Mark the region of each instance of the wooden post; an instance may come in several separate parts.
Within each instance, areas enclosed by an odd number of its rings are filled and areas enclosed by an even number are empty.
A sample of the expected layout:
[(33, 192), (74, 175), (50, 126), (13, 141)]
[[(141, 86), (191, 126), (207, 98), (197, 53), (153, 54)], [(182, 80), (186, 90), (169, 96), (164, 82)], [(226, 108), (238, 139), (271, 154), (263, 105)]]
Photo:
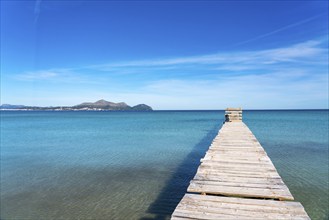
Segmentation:
[(242, 108), (226, 108), (225, 113), (225, 122), (241, 122), (242, 120)]

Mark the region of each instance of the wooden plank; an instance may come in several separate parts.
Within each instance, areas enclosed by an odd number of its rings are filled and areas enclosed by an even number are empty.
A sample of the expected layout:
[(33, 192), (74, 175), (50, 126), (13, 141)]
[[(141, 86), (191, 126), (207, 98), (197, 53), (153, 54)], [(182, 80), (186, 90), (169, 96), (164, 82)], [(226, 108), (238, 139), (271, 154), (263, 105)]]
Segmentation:
[(209, 155), (207, 154), (203, 159), (204, 161), (211, 160), (217, 162), (217, 161), (221, 162), (228, 161), (235, 161), (238, 163), (253, 163), (257, 164), (266, 163), (270, 163), (267, 159), (266, 157), (260, 158), (242, 158), (237, 156), (231, 155), (227, 155), (226, 157), (222, 155)]
[(274, 167), (267, 161), (257, 161), (239, 160), (234, 160), (234, 162), (231, 161), (233, 160), (217, 160), (214, 158), (213, 160), (209, 159), (204, 159), (204, 157), (201, 161), (201, 164), (208, 164), (220, 165), (224, 167), (235, 166), (248, 166), (252, 168), (253, 167)]
[(255, 198), (269, 198), (283, 200), (294, 200), (293, 196), (291, 195), (287, 189), (275, 189), (259, 188), (249, 187), (243, 186), (245, 187), (228, 186), (222, 185), (198, 184), (194, 184), (192, 181), (187, 190), (187, 192), (195, 192), (211, 194), (218, 195), (223, 195), (236, 197), (236, 196), (240, 197)]
[[(209, 149), (206, 154), (207, 155), (222, 156), (228, 156), (224, 154), (237, 154), (242, 159), (256, 159), (264, 157), (264, 159), (265, 157), (268, 161), (269, 159), (265, 151), (263, 153), (255, 152), (244, 152), (244, 148), (240, 148), (242, 149), (239, 151), (233, 150), (231, 151), (223, 149), (224, 150), (216, 149)], [(256, 154), (255, 157), (256, 158), (251, 158), (246, 154)]]
[(177, 211), (175, 211), (173, 216), (172, 219), (176, 219), (176, 217), (179, 217), (179, 219), (191, 219), (196, 220), (194, 219), (203, 220), (210, 220), (229, 219), (238, 219), (253, 220), (253, 219), (257, 220), (261, 220), (263, 218), (254, 218), (243, 216), (243, 218), (240, 217), (242, 216), (235, 216), (231, 214), (222, 214), (216, 213), (202, 212), (198, 210), (183, 210), (177, 209)]
[(218, 207), (214, 207), (209, 205), (205, 206), (200, 206), (197, 204), (185, 204), (187, 205), (182, 204), (179, 208), (179, 212), (184, 212), (182, 211), (188, 212), (192, 211), (193, 212), (197, 211), (203, 213), (207, 213), (215, 215), (228, 215), (228, 216), (233, 214), (237, 217), (238, 216), (241, 218), (256, 218), (285, 219), (289, 219), (293, 216), (297, 216), (301, 214), (293, 210), (277, 210), (269, 208), (269, 209), (264, 208), (264, 210), (254, 209), (250, 210), (246, 209), (243, 208), (245, 207), (232, 207), (229, 205), (226, 206), (222, 204), (218, 210)]
[(291, 219), (293, 216), (302, 218), (301, 214), (292, 210), (286, 210), (279, 212), (281, 211), (270, 209), (264, 209), (267, 211), (259, 210), (248, 210), (242, 209), (245, 207), (232, 207), (226, 206), (226, 207), (222, 205), (220, 208), (211, 206), (201, 206), (197, 204), (190, 204), (186, 205), (182, 205), (178, 208), (177, 212), (186, 213), (195, 213), (196, 211), (200, 213), (206, 213), (211, 216), (219, 216), (225, 219), (229, 216), (235, 215), (234, 216), (234, 217), (238, 217), (242, 219), (248, 219), (253, 218), (262, 219), (260, 218), (267, 219)]
[(263, 167), (247, 166), (230, 166), (216, 165), (215, 163), (211, 163), (210, 162), (206, 163), (202, 163), (199, 167), (201, 170), (201, 168), (220, 171), (224, 170), (235, 171), (239, 171), (246, 172), (244, 171), (255, 173), (262, 172), (260, 173), (267, 172), (276, 172), (276, 169), (273, 167)]
[(263, 168), (274, 169), (275, 171), (275, 167), (272, 164), (267, 161), (262, 160), (258, 161), (248, 160), (240, 160), (234, 159), (235, 163), (231, 163), (233, 162), (227, 160), (225, 161), (213, 157), (210, 159), (203, 159), (200, 166), (203, 165), (207, 165), (221, 167), (225, 168), (226, 167), (250, 167), (250, 169), (255, 168)]
[(265, 218), (259, 218), (243, 216), (237, 216), (232, 214), (227, 214), (213, 213), (205, 211), (197, 210), (185, 210), (177, 209), (177, 211), (175, 211), (173, 216), (172, 219), (176, 219), (176, 217), (179, 217), (181, 219), (191, 219), (196, 220), (194, 219), (203, 220), (210, 220), (229, 219), (235, 219), (254, 220), (260, 220)]
[(203, 174), (196, 174), (193, 180), (217, 181), (221, 181), (230, 182), (228, 181), (235, 182), (256, 183), (262, 183), (267, 184), (265, 183), (280, 184), (284, 184), (281, 178), (267, 178), (261, 177), (257, 178), (247, 177), (237, 177), (231, 176), (217, 175), (211, 174), (213, 175)]
[(234, 146), (240, 146), (238, 147), (247, 146), (256, 146), (260, 147), (261, 145), (259, 143), (255, 142), (251, 142), (243, 141), (245, 142), (229, 141), (224, 142), (222, 141), (217, 141), (219, 142), (215, 141), (217, 142), (212, 142), (215, 143), (223, 147)]
[(184, 199), (181, 201), (186, 200), (194, 200), (211, 201), (219, 203), (223, 203), (223, 202), (227, 203), (242, 204), (250, 204), (262, 206), (285, 207), (297, 207), (302, 208), (301, 204), (297, 202), (284, 201), (266, 200), (251, 199), (239, 198), (227, 197), (217, 196), (205, 196), (197, 194), (185, 194)]
[(296, 202), (275, 201), (239, 198), (235, 198), (218, 196), (186, 194), (181, 201), (173, 213), (173, 217), (197, 219), (269, 219), (310, 219), (307, 215), (303, 207), (300, 203)]
[(209, 171), (218, 172), (232, 172), (237, 173), (235, 172), (248, 173), (253, 174), (253, 173), (257, 174), (266, 172), (267, 173), (274, 173), (278, 176), (277, 172), (274, 167), (270, 168), (263, 167), (253, 168), (248, 168), (248, 166), (242, 167), (244, 166), (235, 166), (227, 167), (218, 165), (220, 166), (218, 166), (213, 163), (209, 164), (205, 163), (202, 163), (199, 167), (197, 172)]
[(258, 198), (266, 198), (270, 199), (287, 200), (291, 201), (295, 199), (290, 195), (286, 193), (286, 190), (261, 189), (242, 187), (219, 186), (207, 185), (198, 185), (190, 184), (187, 190), (187, 192), (199, 193), (203, 193), (217, 195), (222, 195), (234, 197)]
[(211, 154), (220, 156), (226, 156), (231, 155), (238, 156), (242, 159), (252, 157), (252, 156), (256, 158), (253, 159), (257, 159), (261, 157), (265, 157), (268, 155), (263, 151), (260, 152), (256, 151), (245, 151), (242, 149), (239, 151), (231, 150), (233, 151), (225, 150), (219, 150), (209, 149), (207, 153), (207, 154)]
[(232, 181), (230, 180), (226, 181), (222, 181), (216, 180), (218, 181), (203, 180), (199, 180), (193, 179), (190, 183), (190, 184), (202, 186), (202, 185), (213, 186), (222, 186), (239, 187), (252, 188), (267, 189), (271, 189), (286, 190), (287, 187), (285, 186), (283, 182), (274, 184), (274, 183), (265, 182), (261, 183), (257, 182), (246, 182)]
[[(187, 190), (189, 192), (205, 193), (210, 194), (219, 195), (223, 195), (236, 197), (236, 196), (240, 197), (255, 198), (267, 198), (283, 200), (294, 200), (293, 196), (289, 192), (289, 191), (285, 185), (274, 185), (270, 183), (266, 185), (259, 184), (243, 183), (226, 182), (206, 181), (200, 181), (199, 184), (194, 184), (196, 183), (192, 181)], [(208, 184), (212, 182), (213, 184)]]
[(263, 157), (255, 158), (256, 157), (250, 158), (242, 158), (238, 156), (232, 155), (228, 155), (224, 156), (224, 155), (213, 154), (207, 153), (203, 159), (205, 160), (222, 161), (235, 161), (239, 162), (254, 163), (260, 163), (271, 162), (267, 159), (269, 158), (264, 156)]
[(235, 151), (246, 152), (244, 151), (252, 150), (257, 151), (257, 152), (266, 154), (267, 153), (263, 149), (258, 146), (246, 145), (241, 145), (237, 146), (233, 145), (229, 145), (225, 146), (221, 145), (210, 145), (210, 147), (208, 151), (214, 151), (220, 152), (225, 151), (223, 152)]
[(218, 149), (238, 149), (242, 150), (250, 148), (259, 149), (263, 150), (265, 153), (265, 151), (259, 143), (227, 143), (225, 144), (220, 142), (217, 142), (213, 143), (209, 146)]
[(256, 144), (224, 144), (220, 143), (214, 144), (214, 143), (209, 146), (220, 148), (226, 149), (226, 148), (230, 149), (228, 148), (238, 148), (242, 150), (245, 148), (257, 148), (262, 149), (261, 146), (262, 145)]
[(220, 158), (210, 155), (208, 155), (206, 154), (207, 157), (200, 159), (200, 162), (204, 162), (209, 161), (220, 163), (228, 163), (245, 164), (258, 164), (256, 165), (265, 164), (271, 164), (272, 166), (272, 162), (266, 158), (259, 160), (248, 160), (237, 158)]
[(236, 153), (237, 152), (241, 153), (241, 150), (244, 154), (244, 152), (253, 153), (266, 154), (264, 150), (260, 148), (254, 147), (226, 147), (214, 146), (210, 146), (208, 152), (215, 152), (219, 153), (232, 152)]
[(282, 178), (278, 175), (273, 175), (269, 174), (265, 175), (255, 174), (242, 173), (236, 172), (226, 172), (220, 171), (222, 172), (217, 172), (209, 170), (202, 170), (202, 172), (198, 172), (197, 174), (204, 174), (209, 176), (213, 175), (216, 176), (220, 175), (224, 177), (238, 177), (255, 178), (276, 178), (280, 179)]
[(232, 164), (213, 161), (205, 161), (199, 166), (201, 167), (208, 168), (229, 169), (233, 169), (252, 170), (258, 170), (263, 171), (263, 172), (268, 170), (271, 171), (276, 171), (275, 167), (274, 167), (269, 164), (246, 164), (248, 163), (242, 164), (243, 163)]

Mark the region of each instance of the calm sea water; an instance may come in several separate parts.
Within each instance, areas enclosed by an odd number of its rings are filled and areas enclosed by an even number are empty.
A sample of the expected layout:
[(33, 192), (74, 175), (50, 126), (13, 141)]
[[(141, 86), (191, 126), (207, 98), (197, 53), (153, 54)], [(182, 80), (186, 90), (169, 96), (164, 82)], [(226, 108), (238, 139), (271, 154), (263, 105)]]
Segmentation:
[[(144, 219), (168, 219), (183, 195), (202, 158), (221, 126), (224, 112), (220, 111), (158, 111), (154, 112), (1, 112), (1, 219)], [(297, 201), (302, 203), (312, 219), (328, 219), (329, 215), (328, 148), (328, 110), (324, 111), (244, 111), (244, 120), (264, 147)]]

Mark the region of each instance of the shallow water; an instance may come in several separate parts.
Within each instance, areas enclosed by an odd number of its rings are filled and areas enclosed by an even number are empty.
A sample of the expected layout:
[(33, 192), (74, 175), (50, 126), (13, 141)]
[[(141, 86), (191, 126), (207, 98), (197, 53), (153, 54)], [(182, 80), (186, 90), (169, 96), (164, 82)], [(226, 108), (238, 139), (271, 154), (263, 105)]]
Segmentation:
[(267, 152), (281, 176), (293, 195), (296, 201), (301, 202), (309, 215), (313, 219), (329, 219), (329, 158), (328, 150), (329, 146), (329, 110), (324, 111), (257, 111), (245, 112), (245, 122), (253, 132)]
[[(168, 219), (184, 193), (198, 166), (200, 159), (204, 154), (221, 126), (224, 111), (157, 111), (155, 112), (1, 112), (1, 219)], [(264, 147), (297, 201), (302, 203), (312, 219), (328, 219), (328, 207), (328, 111), (244, 111), (244, 120)]]

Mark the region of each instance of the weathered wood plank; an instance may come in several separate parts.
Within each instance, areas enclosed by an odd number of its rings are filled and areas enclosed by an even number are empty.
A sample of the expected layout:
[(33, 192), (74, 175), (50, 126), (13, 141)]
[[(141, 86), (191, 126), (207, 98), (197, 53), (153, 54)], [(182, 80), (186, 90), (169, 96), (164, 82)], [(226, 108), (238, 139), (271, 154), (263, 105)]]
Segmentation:
[(274, 167), (259, 167), (241, 166), (226, 166), (218, 165), (211, 163), (202, 163), (199, 167), (201, 171), (201, 169), (209, 170), (226, 171), (235, 171), (248, 172), (257, 173), (270, 172), (276, 173), (276, 171)]
[(261, 206), (285, 207), (294, 207), (303, 208), (303, 206), (298, 202), (285, 201), (265, 200), (254, 199), (236, 198), (232, 197), (212, 196), (205, 196), (198, 194), (185, 194), (184, 199), (185, 200), (190, 201), (188, 200), (205, 201), (210, 201), (220, 203), (226, 202), (224, 203), (245, 204), (249, 204)]
[(215, 153), (224, 155), (225, 154), (236, 154), (240, 155), (243, 154), (243, 156), (249, 156), (246, 154), (249, 154), (257, 156), (268, 155), (262, 149), (258, 148), (239, 148), (241, 149), (235, 148), (230, 148), (214, 147), (210, 147), (208, 151), (210, 153)]
[(245, 187), (225, 186), (221, 186), (202, 184), (195, 184), (191, 183), (188, 188), (186, 192), (194, 192), (211, 194), (218, 195), (233, 196), (237, 197), (258, 198), (269, 198), (283, 200), (294, 200), (294, 199), (290, 193), (285, 189), (271, 189), (259, 188)]
[(229, 161), (213, 160), (201, 160), (200, 162), (203, 164), (212, 164), (225, 167), (237, 166), (241, 166), (246, 167), (244, 166), (253, 167), (268, 167), (272, 168), (273, 166), (272, 164), (266, 161), (262, 162), (247, 162), (239, 161), (233, 162)]
[(252, 162), (271, 162), (267, 159), (269, 158), (264, 156), (263, 157), (255, 158), (243, 158), (235, 156), (230, 155), (232, 156), (225, 155), (227, 156), (222, 155), (214, 154), (207, 153), (204, 158), (204, 159), (208, 160), (207, 159), (224, 161), (224, 160), (228, 161), (227, 160), (243, 161), (251, 163)]
[(201, 165), (200, 166), (198, 169), (198, 173), (213, 173), (211, 174), (221, 173), (240, 174), (248, 175), (253, 176), (262, 176), (266, 177), (271, 176), (276, 177), (280, 177), (276, 171), (270, 171), (263, 173), (265, 172), (259, 171), (254, 171), (238, 169), (231, 169), (219, 168), (213, 167), (215, 168), (209, 167), (205, 167)]
[(269, 164), (273, 165), (271, 161), (266, 158), (259, 160), (261, 159), (255, 160), (245, 160), (238, 158), (219, 158), (208, 154), (208, 155), (206, 154), (207, 157), (200, 159), (200, 162), (204, 162), (209, 161), (221, 163), (229, 163), (246, 164), (258, 164), (256, 165), (265, 164)]
[(234, 216), (238, 216), (242, 218), (253, 218), (251, 217), (260, 218), (281, 219), (288, 219), (292, 217), (293, 216), (297, 216), (301, 214), (297, 212), (299, 211), (289, 210), (278, 210), (268, 209), (264, 208), (263, 210), (257, 209), (244, 209), (244, 207), (231, 207), (230, 205), (224, 206), (226, 205), (221, 205), (221, 209), (219, 211), (217, 207), (209, 206), (211, 205), (204, 206), (200, 206), (197, 204), (191, 204), (183, 205), (183, 204), (179, 207), (179, 211), (194, 211), (196, 210), (200, 212), (205, 212), (215, 214), (227, 215), (231, 215), (234, 214)]
[(266, 182), (264, 183), (246, 182), (228, 181), (219, 181), (203, 180), (199, 180), (193, 179), (190, 183), (190, 185), (198, 186), (202, 186), (201, 187), (205, 185), (215, 186), (222, 187), (220, 186), (237, 187), (253, 188), (260, 189), (271, 189), (286, 190), (287, 186), (282, 183), (275, 183), (277, 184), (271, 183)]
[(276, 178), (252, 177), (246, 177), (234, 176), (230, 176), (219, 174), (221, 175), (209, 174), (203, 174), (199, 173), (201, 174), (196, 174), (193, 180), (215, 181), (226, 182), (233, 182), (252, 183), (258, 183), (265, 184), (269, 183), (274, 184), (284, 184), (281, 178)]
[[(225, 215), (229, 216), (230, 215), (234, 215), (235, 217), (239, 217), (243, 219), (247, 218), (251, 218), (276, 219), (290, 219), (294, 216), (297, 217), (302, 217), (304, 216), (300, 216), (300, 213), (289, 210), (285, 210), (285, 213), (281, 211), (273, 210), (267, 209), (264, 213), (264, 210), (253, 210), (243, 209), (243, 207), (234, 207), (224, 206), (222, 205), (219, 210), (217, 207), (207, 206), (199, 206), (198, 204), (194, 205), (193, 204), (190, 204), (186, 205), (181, 205), (178, 210), (178, 211), (183, 212), (196, 212), (194, 211), (215, 215), (219, 215), (223, 216)], [(274, 212), (269, 212), (272, 211)]]
[(181, 201), (174, 212), (172, 217), (199, 219), (231, 219), (310, 219), (307, 215), (303, 207), (300, 203), (296, 202), (275, 201), (267, 200), (236, 198), (218, 196), (186, 194)]

